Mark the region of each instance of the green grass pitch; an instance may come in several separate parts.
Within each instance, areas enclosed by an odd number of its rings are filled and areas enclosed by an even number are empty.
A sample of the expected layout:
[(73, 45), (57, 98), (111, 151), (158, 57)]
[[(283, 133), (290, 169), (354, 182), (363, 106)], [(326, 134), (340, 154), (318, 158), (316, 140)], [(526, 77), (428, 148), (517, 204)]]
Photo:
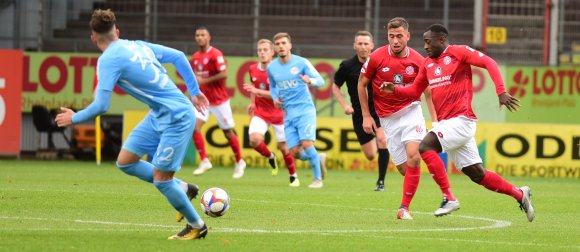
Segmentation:
[(466, 176), (450, 175), (451, 185), (462, 206), (460, 210), (448, 216), (437, 218), (431, 215), (441, 201), (440, 190), (427, 174), (422, 175), (421, 183), (411, 206), (414, 221), (401, 221), (396, 219), (396, 211), (400, 203), (403, 177), (394, 173), (387, 173), (386, 192), (373, 192), (376, 173), (330, 170), (323, 189), (307, 189), (312, 177), (310, 170), (299, 169), (301, 188), (289, 188), (287, 173), (284, 169), (274, 178), (267, 169), (248, 168), (244, 177), (239, 180), (232, 179), (233, 167), (216, 167), (200, 177), (192, 176), (193, 167), (186, 167), (176, 174), (182, 180), (198, 184), (202, 190), (212, 187), (222, 187), (231, 197), (231, 209), (221, 218), (212, 218), (201, 214), (198, 199), (193, 204), (210, 228), (206, 240), (186, 241), (169, 241), (167, 237), (181, 230), (185, 225), (174, 221), (175, 212), (154, 186), (124, 174), (110, 162), (97, 167), (94, 163), (66, 161), (0, 161), (0, 251), (372, 251), (580, 251), (580, 182), (576, 179), (560, 179), (508, 177), (509, 181), (518, 186), (527, 185), (532, 187), (536, 218), (533, 223), (529, 223), (512, 198), (491, 192), (471, 182)]

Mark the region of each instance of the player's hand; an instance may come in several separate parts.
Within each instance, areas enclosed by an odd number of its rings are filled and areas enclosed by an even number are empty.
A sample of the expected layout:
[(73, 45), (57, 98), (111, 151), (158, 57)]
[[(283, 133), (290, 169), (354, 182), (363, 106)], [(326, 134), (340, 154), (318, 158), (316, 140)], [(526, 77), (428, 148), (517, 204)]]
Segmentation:
[(394, 83), (390, 82), (383, 82), (380, 87), (381, 92), (388, 93), (386, 94), (390, 94), (394, 93), (395, 86)]
[(302, 80), (307, 84), (310, 86), (311, 85), (311, 81), (309, 76), (307, 75), (299, 75)]
[(254, 85), (246, 83), (243, 84), (243, 89), (248, 92), (252, 94), (257, 94), (257, 88), (254, 87)]
[(275, 100), (274, 99), (274, 104), (276, 108), (282, 108), (283, 104), (283, 101), (282, 103), (279, 97)]
[(363, 130), (368, 134), (370, 134), (375, 135), (376, 127), (375, 122), (373, 118), (369, 116), (364, 116), (363, 119)]
[(506, 107), (510, 112), (514, 112), (518, 110), (520, 106), (519, 102), (520, 102), (517, 98), (513, 97), (509, 94), (506, 92), (503, 93), (499, 95), (499, 99), (500, 109), (502, 105), (506, 106)]
[(254, 116), (255, 106), (255, 105), (256, 104), (252, 103), (250, 104), (249, 104), (247, 108), (247, 112), (250, 116)]
[(348, 106), (348, 105), (344, 108), (344, 112), (346, 115), (350, 115), (354, 113), (354, 108), (353, 110), (352, 106)]
[(55, 119), (57, 126), (62, 127), (66, 127), (72, 125), (72, 117), (75, 113), (74, 111), (68, 108), (62, 107), (60, 108), (62, 112), (57, 115)]
[(206, 111), (209, 105), (209, 102), (207, 98), (204, 94), (200, 92), (197, 96), (191, 96), (191, 101), (194, 106), (198, 112), (199, 112), (203, 115), (205, 115), (204, 111)]

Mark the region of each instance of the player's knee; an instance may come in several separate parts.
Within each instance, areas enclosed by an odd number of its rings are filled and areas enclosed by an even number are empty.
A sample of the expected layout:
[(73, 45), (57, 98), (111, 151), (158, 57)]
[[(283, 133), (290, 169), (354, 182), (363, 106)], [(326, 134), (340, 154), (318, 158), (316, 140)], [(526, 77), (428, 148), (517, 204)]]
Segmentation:
[(462, 172), (466, 175), (475, 183), (479, 184), (483, 179), (485, 175), (485, 170), (479, 165), (475, 164), (467, 167), (462, 168)]
[(397, 169), (402, 176), (405, 176), (406, 172), (406, 166), (404, 165), (400, 165), (396, 166)]
[(375, 159), (376, 155), (376, 153), (365, 153), (367, 152), (364, 153), (366, 158), (367, 158), (367, 160), (371, 161)]
[(410, 166), (414, 167), (418, 167), (420, 165), (421, 157), (419, 153), (415, 153), (407, 157), (407, 162)]
[(434, 148), (428, 144), (422, 141), (419, 146), (419, 153), (423, 153), (431, 150), (434, 150)]
[(250, 140), (250, 146), (253, 148), (259, 145), (261, 141), (260, 139), (254, 138), (251, 137)]

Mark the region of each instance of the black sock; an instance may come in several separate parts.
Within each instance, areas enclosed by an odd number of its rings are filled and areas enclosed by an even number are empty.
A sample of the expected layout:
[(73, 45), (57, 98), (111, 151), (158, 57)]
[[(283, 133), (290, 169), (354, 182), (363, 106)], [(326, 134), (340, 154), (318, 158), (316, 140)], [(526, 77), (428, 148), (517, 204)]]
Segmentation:
[(382, 181), (384, 182), (388, 165), (389, 158), (389, 154), (388, 149), (379, 149), (378, 162), (378, 166), (379, 174), (378, 181)]

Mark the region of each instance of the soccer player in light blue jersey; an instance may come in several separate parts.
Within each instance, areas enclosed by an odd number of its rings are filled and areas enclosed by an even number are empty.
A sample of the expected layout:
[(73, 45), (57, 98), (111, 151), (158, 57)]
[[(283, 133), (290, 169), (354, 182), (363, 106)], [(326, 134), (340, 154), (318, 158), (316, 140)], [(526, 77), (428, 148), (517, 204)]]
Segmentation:
[[(117, 85), (131, 96), (148, 105), (151, 110), (143, 120), (132, 131), (119, 154), (116, 165), (127, 174), (153, 184), (179, 213), (177, 218), (185, 216), (188, 223), (184, 230), (168, 238), (174, 240), (188, 240), (204, 238), (209, 230), (190, 202), (197, 194), (199, 189), (194, 185), (185, 183), (174, 177), (174, 173), (180, 169), (196, 120), (193, 103), (198, 111), (207, 108), (208, 100), (200, 90), (188, 61), (182, 52), (166, 47), (141, 41), (132, 41), (119, 39), (119, 31), (115, 26), (116, 18), (111, 10), (95, 10), (90, 21), (92, 32), (91, 39), (103, 53), (98, 60), (97, 67), (98, 84), (94, 101), (86, 108), (76, 113), (67, 108), (61, 108), (64, 112), (56, 117), (57, 126), (63, 127), (86, 121), (106, 112), (108, 109), (113, 88)], [(191, 97), (191, 101), (179, 90), (167, 74), (161, 63), (173, 63), (184, 79)], [(155, 153), (151, 163), (139, 159), (147, 153)]]
[[(287, 144), (293, 156), (302, 160), (308, 160), (313, 171), (314, 175), (314, 181), (308, 186), (311, 188), (322, 188), (323, 184), (322, 181), (320, 157), (317, 151), (313, 145), (316, 138), (316, 112), (309, 89), (310, 86), (317, 87), (324, 85), (324, 81), (318, 72), (308, 60), (297, 55), (291, 53), (292, 44), (290, 35), (287, 33), (277, 33), (273, 39), (276, 53), (279, 55), (267, 68), (271, 94), (276, 106), (284, 109), (284, 127)], [(291, 179), (291, 186), (299, 186), (299, 182), (297, 178)]]

